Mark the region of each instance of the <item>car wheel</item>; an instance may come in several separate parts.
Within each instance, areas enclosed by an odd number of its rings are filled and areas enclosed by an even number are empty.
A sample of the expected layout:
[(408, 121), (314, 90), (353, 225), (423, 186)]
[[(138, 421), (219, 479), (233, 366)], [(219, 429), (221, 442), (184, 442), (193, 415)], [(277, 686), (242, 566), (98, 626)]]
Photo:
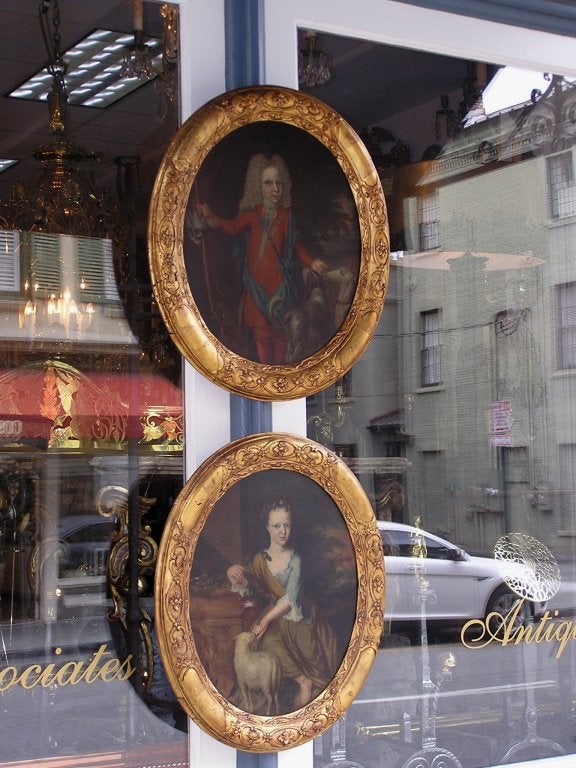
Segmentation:
[[(518, 603), (522, 599), (507, 587), (503, 585), (495, 590), (490, 597), (487, 604), (486, 615), (486, 621), (492, 631), (497, 630), (502, 624), (513, 609), (517, 609)], [(514, 619), (514, 626), (521, 626), (531, 614), (530, 605), (528, 601), (524, 600)]]

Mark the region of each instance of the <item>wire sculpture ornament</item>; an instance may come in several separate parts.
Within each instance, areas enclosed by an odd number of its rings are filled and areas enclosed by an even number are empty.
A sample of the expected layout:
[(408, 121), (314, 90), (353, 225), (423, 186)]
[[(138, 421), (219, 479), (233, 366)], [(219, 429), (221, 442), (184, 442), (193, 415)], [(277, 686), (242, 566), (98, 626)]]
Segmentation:
[(560, 586), (561, 579), (559, 566), (551, 552), (545, 545), (538, 540), (526, 534), (515, 532), (500, 537), (496, 543), (494, 552), (495, 558), (499, 563), (500, 572), (506, 583), (515, 594), (522, 598), (537, 602), (543, 602), (552, 598), (557, 592)]

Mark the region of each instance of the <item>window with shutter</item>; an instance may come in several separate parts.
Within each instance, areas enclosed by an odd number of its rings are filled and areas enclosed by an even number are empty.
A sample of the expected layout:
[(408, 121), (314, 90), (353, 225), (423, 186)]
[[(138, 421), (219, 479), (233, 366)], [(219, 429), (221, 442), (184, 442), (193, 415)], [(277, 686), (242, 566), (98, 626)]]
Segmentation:
[(13, 230), (0, 230), (0, 291), (5, 292), (15, 292), (19, 291), (20, 285), (20, 232)]
[(418, 198), (419, 245), (420, 250), (428, 250), (439, 247), (440, 243), (439, 233), (438, 202), (437, 191), (432, 193)]
[(442, 341), (440, 323), (440, 310), (433, 310), (421, 313), (421, 336), (422, 340), (421, 353), (421, 386), (436, 386), (442, 382), (441, 365), (441, 353)]
[(571, 369), (576, 368), (576, 282), (556, 285), (556, 329), (557, 363), (557, 369)]
[(576, 215), (576, 189), (571, 151), (547, 158), (547, 168), (550, 203), (550, 214), (552, 218), (559, 219)]
[(30, 241), (30, 266), (31, 276), (37, 285), (39, 291), (58, 295), (67, 289), (80, 288), (83, 300), (101, 303), (118, 302), (119, 298), (114, 271), (111, 240), (73, 237), (61, 235), (34, 233)]

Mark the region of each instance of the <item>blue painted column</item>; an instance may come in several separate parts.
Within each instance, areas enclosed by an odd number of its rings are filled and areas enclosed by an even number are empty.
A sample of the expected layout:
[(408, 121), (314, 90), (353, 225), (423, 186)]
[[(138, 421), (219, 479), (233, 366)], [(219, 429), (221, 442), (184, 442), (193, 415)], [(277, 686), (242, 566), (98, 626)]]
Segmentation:
[[(225, 66), (226, 86), (228, 90), (240, 87), (261, 84), (263, 80), (262, 32), (263, 20), (263, 7), (262, 0), (225, 0), (225, 36), (226, 58)], [(231, 438), (235, 439), (250, 434), (272, 430), (272, 412), (271, 403), (252, 400), (231, 394), (230, 399), (231, 429)], [(277, 754), (255, 754), (237, 751), (236, 768), (277, 768)]]
[[(225, 0), (225, 40), (226, 52), (225, 73), (227, 90), (263, 83), (263, 58), (262, 54), (263, 38), (263, 0)], [(254, 433), (270, 431), (272, 427), (272, 410), (271, 403), (251, 400), (234, 395), (230, 396), (231, 440)], [(263, 766), (264, 762), (253, 765)]]
[(229, 89), (259, 84), (263, 83), (263, 5), (262, 0), (225, 0), (225, 34), (226, 56), (225, 68), (226, 86)]

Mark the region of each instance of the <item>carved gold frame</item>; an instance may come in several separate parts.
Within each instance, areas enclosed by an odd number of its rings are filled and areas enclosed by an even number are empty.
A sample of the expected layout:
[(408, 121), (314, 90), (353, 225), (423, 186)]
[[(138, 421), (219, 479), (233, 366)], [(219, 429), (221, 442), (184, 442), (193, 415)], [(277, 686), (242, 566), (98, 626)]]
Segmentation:
[[(264, 400), (287, 400), (310, 395), (326, 388), (342, 377), (360, 357), (372, 338), (384, 304), (389, 274), (389, 232), (385, 200), (378, 175), (366, 148), (349, 124), (334, 110), (311, 95), (280, 87), (257, 86), (230, 91), (209, 102), (192, 115), (177, 132), (164, 157), (157, 176), (151, 200), (148, 231), (149, 258), (155, 295), (165, 322), (179, 350), (203, 375), (229, 391), (250, 398)], [(340, 328), (324, 347), (304, 360), (284, 365), (269, 365), (246, 359), (229, 349), (209, 329), (192, 295), (185, 266), (183, 244), (185, 215), (194, 181), (209, 152), (237, 128), (264, 121), (282, 122), (305, 131), (327, 148), (345, 175), (356, 207), (360, 236), (359, 271), (351, 306)]]
[[(160, 543), (155, 582), (155, 619), (160, 651), (169, 681), (182, 706), (198, 725), (215, 738), (240, 750), (252, 752), (274, 752), (296, 746), (318, 735), (339, 719), (358, 693), (372, 665), (382, 635), (385, 594), (384, 562), (380, 537), (371, 505), (358, 480), (342, 460), (325, 447), (306, 438), (286, 433), (265, 433), (242, 438), (220, 449), (193, 474), (173, 506)], [(190, 578), (198, 539), (217, 501), (241, 479), (268, 469), (286, 469), (310, 478), (330, 496), (342, 516), (351, 540), (356, 565), (357, 589), (356, 610), (348, 646), (338, 670), (325, 690), (304, 707), (285, 715), (261, 716), (243, 711), (228, 700), (212, 683), (199, 657), (190, 618), (191, 610)]]

